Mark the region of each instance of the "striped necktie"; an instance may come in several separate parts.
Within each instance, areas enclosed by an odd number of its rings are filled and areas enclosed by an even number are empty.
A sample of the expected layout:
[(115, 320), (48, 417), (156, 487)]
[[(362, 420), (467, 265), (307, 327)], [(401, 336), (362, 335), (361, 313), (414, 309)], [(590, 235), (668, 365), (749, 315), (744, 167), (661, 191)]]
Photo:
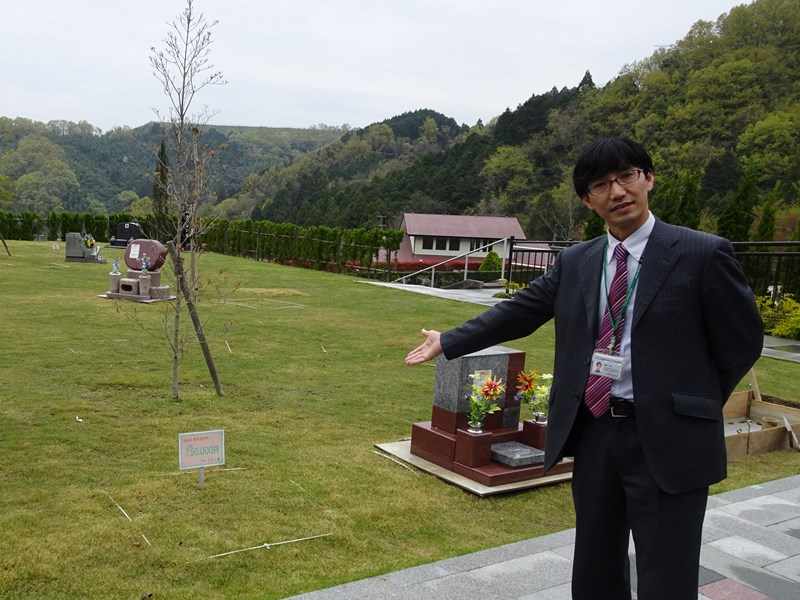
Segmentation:
[[(607, 308), (605, 312), (601, 327), (600, 334), (595, 347), (597, 351), (607, 352), (613, 334), (611, 314), (618, 326), (615, 335), (614, 352), (619, 350), (625, 315), (621, 312), (627, 293), (627, 260), (628, 252), (621, 242), (614, 250), (614, 256), (616, 260), (616, 272), (609, 291)], [(601, 416), (610, 408), (610, 400), (612, 380), (607, 377), (591, 374), (588, 379), (584, 397), (584, 401), (596, 419)]]

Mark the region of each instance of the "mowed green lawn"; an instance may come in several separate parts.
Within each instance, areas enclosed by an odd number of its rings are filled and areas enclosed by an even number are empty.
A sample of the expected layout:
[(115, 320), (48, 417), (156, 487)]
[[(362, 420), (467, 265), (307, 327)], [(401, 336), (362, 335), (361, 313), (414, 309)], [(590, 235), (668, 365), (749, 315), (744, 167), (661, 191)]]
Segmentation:
[[(177, 598), (279, 598), (573, 527), (569, 483), (483, 499), (376, 454), (374, 444), (408, 438), (412, 423), (430, 419), (434, 366), (405, 367), (403, 357), (418, 341), (421, 327), (449, 328), (485, 309), (478, 306), (374, 286), (347, 277), (215, 255), (202, 256), (200, 268), (205, 277), (223, 275), (242, 286), (222, 307), (200, 306), (226, 395), (217, 397), (198, 347), (193, 347), (180, 366), (180, 401), (171, 399), (171, 354), (156, 332), (164, 326), (165, 304), (142, 305), (99, 298), (107, 289), (111, 258), (122, 257), (122, 250), (103, 249), (108, 265), (66, 263), (63, 243), (11, 241), (12, 256), (0, 255), (0, 597), (5, 598)], [(178, 433), (225, 428), (226, 466), (206, 470), (205, 487), (199, 487), (197, 472), (178, 470)], [(788, 451), (732, 463), (731, 477), (714, 491), (796, 474), (800, 466), (800, 454)], [(800, 365), (761, 358), (755, 370), (763, 393), (800, 401)], [(527, 367), (546, 372), (552, 370), (553, 330), (549, 326), (528, 338), (508, 344), (528, 353)], [(224, 552), (324, 534), (322, 538), (210, 558)]]

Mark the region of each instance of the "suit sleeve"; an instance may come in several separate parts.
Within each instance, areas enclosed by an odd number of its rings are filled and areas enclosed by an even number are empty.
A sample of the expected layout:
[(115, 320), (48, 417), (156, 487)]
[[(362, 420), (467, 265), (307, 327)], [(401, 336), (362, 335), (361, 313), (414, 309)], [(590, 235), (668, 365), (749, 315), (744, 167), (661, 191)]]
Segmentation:
[(703, 283), (703, 307), (708, 339), (710, 340), (713, 359), (719, 374), (722, 398), (726, 400), (759, 357), (763, 346), (763, 323), (757, 308), (754, 295), (746, 280), (729, 242), (722, 238), (707, 258)]
[(535, 280), (528, 286), (517, 292), (512, 299), (501, 302), (483, 313), (457, 327), (442, 334), (441, 342), (445, 358), (453, 359), (497, 344), (529, 335), (553, 317), (555, 301), (561, 269), (561, 253), (556, 259), (554, 268)]

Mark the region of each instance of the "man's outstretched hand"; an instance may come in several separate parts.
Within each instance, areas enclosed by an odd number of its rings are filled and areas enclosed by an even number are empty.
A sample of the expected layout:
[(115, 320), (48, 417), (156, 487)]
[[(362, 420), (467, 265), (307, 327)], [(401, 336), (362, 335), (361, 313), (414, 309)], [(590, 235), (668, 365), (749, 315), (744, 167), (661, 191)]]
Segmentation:
[(422, 329), (421, 334), (427, 338), (423, 343), (408, 353), (404, 364), (412, 365), (422, 363), (432, 359), (442, 353), (442, 349), (440, 341), (440, 331)]

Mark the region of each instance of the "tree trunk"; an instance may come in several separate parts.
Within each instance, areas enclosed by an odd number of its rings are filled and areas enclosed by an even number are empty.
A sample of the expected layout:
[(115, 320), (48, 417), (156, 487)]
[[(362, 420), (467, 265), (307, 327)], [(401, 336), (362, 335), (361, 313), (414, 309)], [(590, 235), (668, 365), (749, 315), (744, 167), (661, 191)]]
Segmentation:
[(175, 308), (172, 348), (173, 349), (172, 366), (172, 380), (173, 400), (179, 399), (179, 374), (180, 352), (180, 321), (181, 299), (181, 291), (178, 292), (174, 308)]
[(2, 235), (2, 233), (0, 233), (0, 240), (2, 240), (2, 242), (9, 256), (13, 256), (12, 255), (6, 243), (6, 241)]
[(224, 392), (222, 388), (210, 350), (202, 328), (202, 324), (196, 310), (191, 290), (186, 280), (185, 272), (183, 266), (183, 262), (172, 241), (168, 241), (166, 245), (172, 259), (179, 291), (183, 296), (195, 329), (196, 334), (205, 358), (209, 372), (216, 389), (218, 396), (224, 396)]

